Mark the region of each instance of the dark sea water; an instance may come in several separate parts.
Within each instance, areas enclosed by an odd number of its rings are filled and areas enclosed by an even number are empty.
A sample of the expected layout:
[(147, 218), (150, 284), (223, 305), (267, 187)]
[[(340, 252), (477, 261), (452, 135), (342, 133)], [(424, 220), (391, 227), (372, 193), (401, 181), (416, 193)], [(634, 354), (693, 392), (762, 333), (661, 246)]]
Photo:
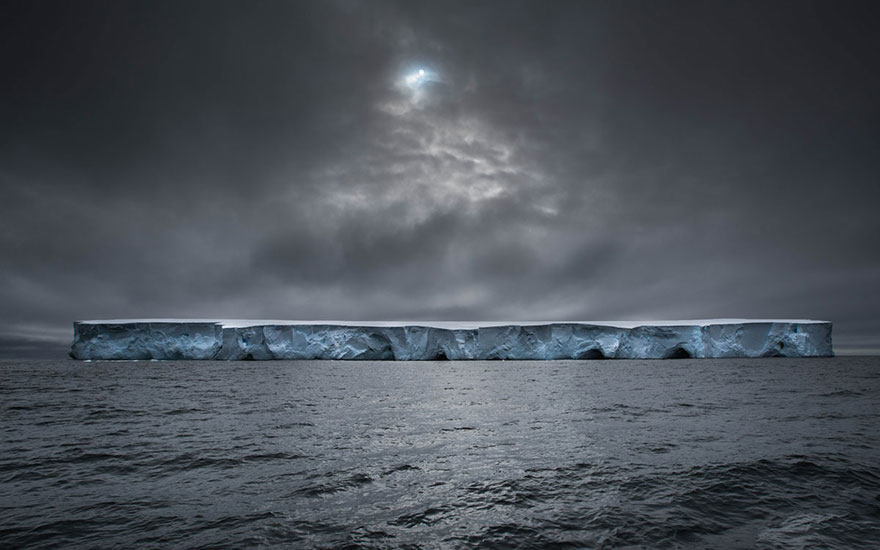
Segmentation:
[(880, 548), (880, 358), (828, 359), (692, 360), (669, 361), (360, 363), (344, 362), (146, 362), (0, 361), (0, 548), (609, 548)]

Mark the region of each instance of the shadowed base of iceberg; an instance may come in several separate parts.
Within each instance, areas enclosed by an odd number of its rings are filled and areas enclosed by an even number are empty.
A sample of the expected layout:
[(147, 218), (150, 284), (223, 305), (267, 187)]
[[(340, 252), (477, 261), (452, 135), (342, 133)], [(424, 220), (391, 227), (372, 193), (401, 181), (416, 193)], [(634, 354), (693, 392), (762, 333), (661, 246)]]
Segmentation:
[(146, 319), (142, 320), (87, 321), (75, 322), (71, 358), (85, 360), (298, 360), (548, 360), (571, 359), (658, 359), (748, 357), (810, 357), (833, 356), (831, 322), (806, 320), (724, 320), (652, 322), (573, 322), (506, 324), (456, 323), (359, 323), (320, 321), (234, 321)]

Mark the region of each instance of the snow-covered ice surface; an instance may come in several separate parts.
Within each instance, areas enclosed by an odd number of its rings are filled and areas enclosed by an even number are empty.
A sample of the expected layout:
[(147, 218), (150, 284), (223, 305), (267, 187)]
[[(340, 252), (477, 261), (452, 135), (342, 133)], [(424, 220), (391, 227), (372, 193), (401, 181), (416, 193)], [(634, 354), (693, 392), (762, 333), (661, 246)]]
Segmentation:
[(537, 360), (614, 358), (635, 359), (750, 357), (812, 357), (833, 355), (831, 322), (810, 320), (724, 319), (671, 321), (577, 322), (380, 322), (174, 319), (75, 321), (71, 357), (84, 360), (184, 359), (209, 360), (329, 359), (334, 360)]

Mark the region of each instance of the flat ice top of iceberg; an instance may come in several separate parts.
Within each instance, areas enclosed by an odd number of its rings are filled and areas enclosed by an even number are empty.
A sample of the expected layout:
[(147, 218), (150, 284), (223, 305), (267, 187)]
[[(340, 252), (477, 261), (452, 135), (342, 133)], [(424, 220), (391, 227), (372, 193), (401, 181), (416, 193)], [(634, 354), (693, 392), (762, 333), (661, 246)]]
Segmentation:
[(402, 321), (357, 321), (325, 320), (253, 320), (231, 319), (131, 319), (91, 320), (77, 321), (83, 324), (119, 324), (142, 323), (212, 323), (219, 324), (223, 327), (234, 328), (273, 325), (307, 325), (316, 326), (321, 325), (363, 327), (391, 327), (416, 326), (449, 329), (474, 329), (482, 327), (503, 326), (538, 326), (556, 324), (576, 324), (606, 326), (629, 329), (642, 326), (699, 326), (758, 323), (796, 323), (800, 324), (827, 323), (827, 321), (803, 319), (709, 319), (687, 320), (650, 320), (628, 321), (453, 321), (426, 321), (422, 320)]

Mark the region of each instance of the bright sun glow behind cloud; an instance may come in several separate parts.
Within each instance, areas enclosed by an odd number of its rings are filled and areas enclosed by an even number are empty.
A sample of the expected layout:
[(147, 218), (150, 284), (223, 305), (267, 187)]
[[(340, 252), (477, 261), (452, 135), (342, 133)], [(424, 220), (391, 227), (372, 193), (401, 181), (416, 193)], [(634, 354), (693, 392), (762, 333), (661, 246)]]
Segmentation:
[(426, 79), (426, 74), (424, 69), (419, 69), (418, 71), (408, 75), (406, 78), (406, 82), (411, 86), (417, 85)]
[(404, 84), (412, 90), (416, 90), (424, 83), (434, 76), (423, 68), (420, 68), (408, 74), (404, 78)]

